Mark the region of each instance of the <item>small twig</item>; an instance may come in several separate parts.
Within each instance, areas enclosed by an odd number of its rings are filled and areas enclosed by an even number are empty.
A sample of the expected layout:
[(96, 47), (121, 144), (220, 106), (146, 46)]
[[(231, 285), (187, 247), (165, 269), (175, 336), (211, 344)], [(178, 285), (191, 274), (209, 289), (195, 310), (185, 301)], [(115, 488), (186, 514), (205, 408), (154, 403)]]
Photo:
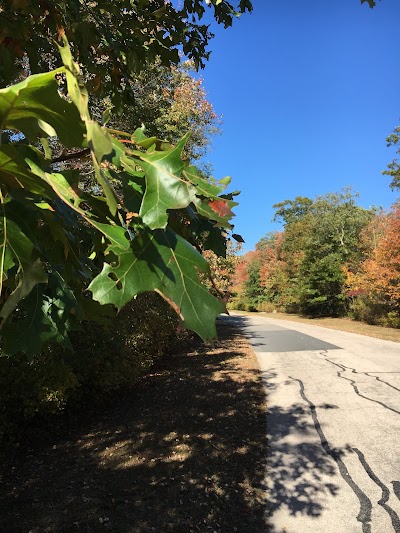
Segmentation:
[(119, 139), (119, 142), (124, 143), (126, 143), (136, 145), (137, 143), (133, 141), (125, 139)]
[(208, 276), (211, 283), (213, 287), (221, 296), (224, 300), (226, 298), (227, 294), (226, 292), (222, 290), (217, 287), (213, 278), (211, 274)]
[(85, 148), (87, 149), (81, 150), (81, 151), (63, 155), (59, 157), (52, 159), (51, 163), (53, 164), (54, 163), (61, 162), (74, 159), (80, 159), (84, 157), (90, 153), (90, 148)]

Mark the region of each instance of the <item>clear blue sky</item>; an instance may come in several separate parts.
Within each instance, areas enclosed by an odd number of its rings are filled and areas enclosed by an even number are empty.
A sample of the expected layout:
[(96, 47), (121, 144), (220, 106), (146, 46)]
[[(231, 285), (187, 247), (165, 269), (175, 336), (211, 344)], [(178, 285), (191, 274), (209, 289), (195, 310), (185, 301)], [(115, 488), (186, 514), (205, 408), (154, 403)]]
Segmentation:
[(235, 231), (242, 234), (246, 241), (245, 251), (253, 249), (256, 242), (267, 232), (279, 229), (279, 225), (272, 223), (273, 204), (299, 195), (313, 197), (329, 192), (335, 192), (348, 185), (360, 194), (359, 204), (365, 207), (376, 205), (389, 206), (400, 196), (389, 189), (390, 178), (380, 175), (395, 154), (394, 148), (387, 148), (385, 139), (400, 122), (400, 42), (398, 36), (400, 20), (400, 0), (381, 0), (373, 10), (358, 0), (253, 0), (254, 12), (243, 16), (228, 30), (213, 25), (216, 36), (211, 43), (211, 58), (202, 74), (208, 95), (217, 112), (223, 114), (223, 135), (214, 141), (212, 151), (207, 159), (213, 164), (215, 177), (233, 176), (232, 188), (241, 190), (240, 205), (236, 208)]

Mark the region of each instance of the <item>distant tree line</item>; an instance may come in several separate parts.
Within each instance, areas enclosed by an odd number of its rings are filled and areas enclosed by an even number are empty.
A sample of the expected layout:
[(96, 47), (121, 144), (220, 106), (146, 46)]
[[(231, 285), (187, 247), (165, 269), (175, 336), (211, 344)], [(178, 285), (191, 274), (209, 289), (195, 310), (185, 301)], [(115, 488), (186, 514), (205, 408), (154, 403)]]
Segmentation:
[(242, 257), (235, 271), (233, 291), (234, 297), (231, 306), (239, 309), (266, 311), (279, 310), (311, 316), (348, 316), (370, 323), (400, 328), (400, 202), (395, 203), (387, 212), (377, 208), (364, 209), (356, 204), (357, 195), (348, 188), (338, 193), (332, 193), (312, 199), (305, 197), (299, 197), (276, 204), (274, 220), (283, 222), (283, 231), (269, 233), (258, 242), (255, 249)]

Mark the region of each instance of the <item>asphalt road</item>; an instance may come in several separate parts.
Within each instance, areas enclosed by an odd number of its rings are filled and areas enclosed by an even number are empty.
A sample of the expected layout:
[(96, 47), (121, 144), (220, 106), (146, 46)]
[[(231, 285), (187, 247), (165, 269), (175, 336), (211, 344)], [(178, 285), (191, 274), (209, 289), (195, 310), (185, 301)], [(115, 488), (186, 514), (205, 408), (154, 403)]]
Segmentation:
[(271, 533), (400, 533), (400, 344), (300, 323), (282, 321), (259, 316), (236, 316), (228, 318), (241, 327), (257, 354), (268, 398), (267, 430), (269, 442), (266, 479), (268, 513)]

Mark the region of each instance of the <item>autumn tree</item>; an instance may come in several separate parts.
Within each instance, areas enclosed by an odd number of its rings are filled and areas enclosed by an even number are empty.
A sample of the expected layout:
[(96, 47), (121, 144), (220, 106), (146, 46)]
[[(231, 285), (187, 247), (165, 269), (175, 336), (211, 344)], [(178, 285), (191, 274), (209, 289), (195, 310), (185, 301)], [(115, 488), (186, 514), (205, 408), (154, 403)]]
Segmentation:
[(379, 213), (370, 223), (364, 232), (364, 240), (368, 239), (369, 248), (365, 253), (364, 259), (355, 272), (347, 271), (347, 283), (349, 294), (353, 300), (353, 306), (356, 312), (363, 314), (363, 317), (372, 322), (379, 320), (383, 314), (394, 313), (398, 318), (400, 314), (400, 204), (398, 201), (388, 213)]
[(231, 291), (233, 296), (233, 305), (239, 309), (245, 310), (250, 308), (254, 308), (259, 299), (263, 294), (263, 289), (260, 284), (259, 269), (260, 271), (260, 259), (258, 251), (250, 251), (239, 257), (232, 278), (232, 287)]
[(348, 188), (338, 193), (330, 193), (312, 200), (305, 197), (297, 197), (293, 200), (286, 200), (274, 206), (276, 210), (275, 220), (281, 220), (284, 225), (284, 232), (268, 234), (260, 240), (247, 260), (247, 275), (242, 293), (248, 300), (257, 303), (264, 300), (291, 311), (298, 311), (312, 315), (338, 315), (346, 310), (345, 278), (344, 267), (354, 270), (363, 258), (364, 248), (360, 244), (360, 233), (374, 215), (371, 211), (360, 208), (355, 204), (356, 196)]
[(219, 255), (211, 250), (204, 250), (203, 255), (207, 260), (210, 266), (210, 276), (204, 281), (208, 284), (211, 291), (218, 296), (228, 300), (231, 294), (234, 281), (233, 278), (240, 259), (241, 243), (229, 240), (227, 244), (226, 253), (223, 255)]
[(202, 78), (194, 76), (195, 69), (193, 61), (186, 61), (177, 66), (163, 66), (158, 58), (155, 62), (146, 66), (135, 78), (132, 84), (132, 89), (135, 96), (134, 104), (125, 106), (121, 115), (113, 113), (109, 99), (100, 101), (96, 99), (98, 107), (98, 118), (101, 119), (101, 115), (107, 108), (111, 109), (110, 127), (115, 129), (124, 131), (134, 129), (142, 124), (145, 125), (147, 136), (157, 136), (174, 144), (179, 141), (183, 132), (190, 131), (191, 135), (185, 147), (185, 155), (191, 159), (197, 160), (205, 155), (214, 136), (221, 133), (221, 117), (214, 111), (212, 103), (208, 100)]
[(310, 218), (309, 234), (306, 239), (304, 250), (304, 255), (299, 266), (299, 283), (300, 309), (307, 314), (326, 315), (335, 315), (345, 313), (345, 298), (343, 292), (344, 277), (342, 265), (360, 262), (360, 253), (358, 245), (360, 232), (370, 219), (371, 213), (359, 207), (355, 203), (356, 196), (348, 188), (339, 193), (333, 193), (317, 198), (312, 207)]
[(289, 226), (294, 223), (304, 219), (309, 212), (313, 202), (310, 198), (297, 196), (294, 200), (287, 200), (273, 205), (275, 212), (273, 219), (274, 222), (278, 222), (282, 223), (285, 228)]

